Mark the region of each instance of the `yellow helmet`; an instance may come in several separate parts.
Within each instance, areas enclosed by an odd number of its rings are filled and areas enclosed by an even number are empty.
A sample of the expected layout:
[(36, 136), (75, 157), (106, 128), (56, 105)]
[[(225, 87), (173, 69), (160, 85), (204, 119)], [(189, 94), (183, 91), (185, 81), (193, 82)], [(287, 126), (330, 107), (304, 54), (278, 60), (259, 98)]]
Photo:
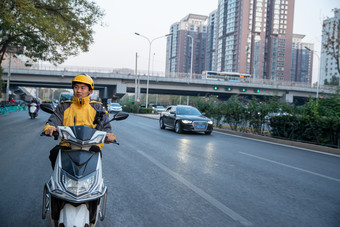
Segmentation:
[(85, 74), (79, 74), (81, 75), (77, 75), (72, 81), (72, 88), (74, 85), (74, 83), (83, 83), (89, 85), (90, 90), (94, 90), (94, 82), (93, 80), (89, 75)]

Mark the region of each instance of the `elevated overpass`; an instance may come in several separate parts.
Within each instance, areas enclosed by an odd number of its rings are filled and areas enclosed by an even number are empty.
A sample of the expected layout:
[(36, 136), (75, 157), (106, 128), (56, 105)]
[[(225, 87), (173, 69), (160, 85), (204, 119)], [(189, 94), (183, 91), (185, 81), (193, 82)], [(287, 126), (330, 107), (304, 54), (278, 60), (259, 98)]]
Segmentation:
[[(168, 75), (149, 76), (149, 94), (166, 94), (192, 96), (198, 96), (217, 95), (223, 99), (235, 94), (239, 94), (245, 96), (277, 96), (281, 97), (288, 102), (292, 102), (296, 99), (301, 98), (305, 99), (311, 97), (316, 97), (317, 89), (306, 84), (290, 83), (289, 82), (262, 80), (245, 80), (237, 82), (204, 80), (200, 78), (200, 75), (195, 75), (192, 79), (186, 74), (172, 74)], [(139, 81), (139, 87), (140, 93), (146, 93), (147, 81), (148, 77), (145, 75), (133, 75), (130, 73), (118, 71), (108, 71), (100, 70), (56, 68), (37, 69), (31, 68), (11, 68), (10, 86), (61, 88), (71, 88), (71, 82), (75, 75), (82, 73), (87, 73), (94, 79), (95, 85), (95, 89), (99, 91), (100, 98), (111, 98), (115, 99), (122, 96), (127, 93), (135, 93), (136, 85), (136, 81)], [(320, 94), (330, 94), (336, 92), (330, 88), (324, 87), (318, 90)], [(9, 69), (5, 68), (3, 74), (3, 79), (6, 84)]]

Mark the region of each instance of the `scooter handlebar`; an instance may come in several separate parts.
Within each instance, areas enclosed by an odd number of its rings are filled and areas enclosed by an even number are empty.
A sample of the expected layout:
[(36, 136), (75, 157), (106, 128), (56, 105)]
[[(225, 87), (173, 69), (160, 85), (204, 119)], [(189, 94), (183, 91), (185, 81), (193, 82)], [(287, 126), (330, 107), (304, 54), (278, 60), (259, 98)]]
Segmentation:
[[(54, 140), (58, 140), (59, 134), (59, 132), (58, 131), (54, 131), (53, 134)], [(45, 132), (43, 132), (39, 135), (42, 136), (46, 136), (50, 137), (50, 136), (45, 134)]]
[(119, 144), (116, 139), (112, 142), (113, 141), (108, 141), (106, 137), (104, 141), (106, 143), (112, 143), (118, 145), (119, 145)]

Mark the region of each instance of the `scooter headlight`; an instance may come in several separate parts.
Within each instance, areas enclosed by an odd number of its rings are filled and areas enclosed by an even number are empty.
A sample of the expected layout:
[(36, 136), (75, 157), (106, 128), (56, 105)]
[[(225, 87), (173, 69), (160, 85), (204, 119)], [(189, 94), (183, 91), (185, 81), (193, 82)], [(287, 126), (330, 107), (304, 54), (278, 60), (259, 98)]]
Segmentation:
[(96, 137), (89, 142), (89, 144), (99, 144), (104, 142), (105, 136), (106, 135), (100, 135)]
[(60, 131), (62, 135), (62, 139), (70, 141), (75, 141), (76, 143), (77, 139), (68, 132), (66, 130), (62, 130)]
[(65, 174), (62, 174), (62, 181), (64, 186), (67, 191), (77, 196), (78, 196), (89, 191), (89, 190), (95, 182), (95, 175), (93, 175), (83, 180), (76, 180), (69, 177)]

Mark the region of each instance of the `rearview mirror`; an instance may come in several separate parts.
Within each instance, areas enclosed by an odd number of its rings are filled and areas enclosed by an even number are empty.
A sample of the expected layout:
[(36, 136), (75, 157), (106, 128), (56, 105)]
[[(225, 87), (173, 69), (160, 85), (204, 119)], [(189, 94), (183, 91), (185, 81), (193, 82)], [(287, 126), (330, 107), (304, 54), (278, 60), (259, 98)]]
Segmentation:
[(41, 105), (40, 103), (40, 108), (45, 112), (52, 114), (55, 113), (55, 109), (54, 105), (53, 105), (50, 103), (42, 103)]
[(125, 112), (117, 112), (119, 113), (115, 114), (112, 120), (118, 121), (123, 120), (127, 118), (128, 118), (129, 114)]
[(40, 108), (45, 112), (52, 114), (53, 114), (62, 122), (63, 120), (61, 116), (56, 112), (56, 110), (55, 106), (51, 103), (42, 103), (41, 105), (40, 103)]

